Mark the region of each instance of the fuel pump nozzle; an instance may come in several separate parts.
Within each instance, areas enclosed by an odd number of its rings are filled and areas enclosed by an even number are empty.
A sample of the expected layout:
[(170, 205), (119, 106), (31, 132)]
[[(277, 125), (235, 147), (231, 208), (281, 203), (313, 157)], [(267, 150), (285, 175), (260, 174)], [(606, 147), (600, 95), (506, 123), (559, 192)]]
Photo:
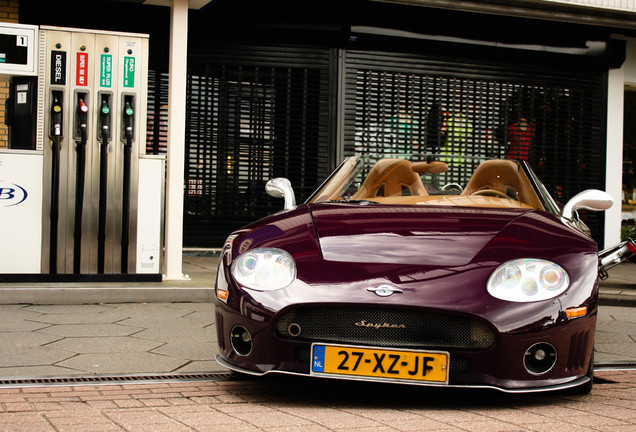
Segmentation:
[(80, 98), (78, 102), (78, 110), (77, 114), (78, 118), (78, 125), (81, 139), (85, 140), (87, 131), (88, 113), (88, 107), (84, 100)]
[(110, 108), (106, 99), (102, 100), (102, 105), (100, 109), (100, 113), (101, 135), (102, 141), (108, 142), (110, 136), (110, 122), (111, 124), (110, 116)]
[(51, 109), (51, 124), (50, 137), (53, 142), (57, 138), (63, 139), (63, 131), (62, 127), (63, 111), (62, 104), (56, 93), (53, 98)]
[(129, 140), (132, 140), (133, 136), (134, 112), (129, 100), (125, 102), (124, 112), (125, 128), (124, 132), (127, 140), (127, 145), (131, 145)]

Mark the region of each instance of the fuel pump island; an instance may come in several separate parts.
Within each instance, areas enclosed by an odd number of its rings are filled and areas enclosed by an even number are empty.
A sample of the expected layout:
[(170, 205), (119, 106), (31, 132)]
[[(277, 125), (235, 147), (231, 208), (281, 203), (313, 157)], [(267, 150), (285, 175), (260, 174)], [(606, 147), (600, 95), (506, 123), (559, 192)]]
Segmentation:
[(2, 23), (0, 27), (0, 77), (11, 84), (5, 119), (9, 129), (8, 148), (0, 150), (0, 281), (161, 281), (161, 267), (165, 160), (163, 156), (145, 155), (145, 137), (148, 65), (148, 35)]

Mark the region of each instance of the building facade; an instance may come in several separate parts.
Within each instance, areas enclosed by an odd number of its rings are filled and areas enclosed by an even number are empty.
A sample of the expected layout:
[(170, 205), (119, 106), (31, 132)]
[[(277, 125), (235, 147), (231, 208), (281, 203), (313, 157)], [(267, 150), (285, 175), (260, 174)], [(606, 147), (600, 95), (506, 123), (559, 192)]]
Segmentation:
[[(505, 157), (519, 135), (510, 132), (521, 129), (531, 148), (526, 156), (555, 198), (564, 202), (583, 189), (600, 188), (625, 201), (625, 209), (615, 208), (604, 214), (585, 214), (586, 220), (600, 245), (618, 242), (622, 217), (629, 218), (628, 194), (634, 191), (633, 177), (623, 176), (622, 167), (634, 148), (630, 142), (623, 158), (623, 130), (631, 131), (630, 120), (623, 117), (626, 95), (636, 83), (635, 4), (623, 1), (575, 1), (453, 2), (430, 0), (372, 1), (360, 0), (318, 2), (233, 0), (214, 0), (200, 9), (190, 11), (189, 30), (184, 226), (184, 246), (219, 248), (230, 231), (279, 209), (281, 205), (265, 194), (263, 184), (272, 177), (289, 177), (300, 201), (304, 200), (344, 156), (358, 152), (399, 153), (403, 152), (473, 154), (483, 157)], [(97, 1), (101, 14), (84, 14), (83, 2), (71, 1), (59, 6), (23, 0), (19, 2), (19, 19), (21, 23), (148, 33), (151, 41), (147, 141), (147, 153), (163, 153), (167, 150), (168, 58), (167, 37), (169, 8), (114, 1)]]

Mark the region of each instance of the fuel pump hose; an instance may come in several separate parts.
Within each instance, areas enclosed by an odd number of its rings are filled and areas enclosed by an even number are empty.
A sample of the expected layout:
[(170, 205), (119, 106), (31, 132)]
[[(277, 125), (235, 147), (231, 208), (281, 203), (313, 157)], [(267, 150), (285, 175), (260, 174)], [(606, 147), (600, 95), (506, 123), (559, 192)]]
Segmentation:
[(133, 121), (134, 111), (129, 101), (126, 101), (124, 108), (125, 142), (124, 149), (123, 182), (122, 205), (122, 222), (121, 245), (121, 270), (122, 274), (128, 273), (128, 259), (129, 237), (129, 222), (130, 200), (130, 189), (132, 142), (133, 134)]
[(51, 154), (51, 191), (50, 214), (49, 264), (49, 271), (52, 275), (57, 273), (57, 256), (58, 234), (59, 204), (59, 188), (60, 150), (63, 137), (62, 122), (63, 108), (60, 98), (56, 95), (54, 95), (50, 113), (51, 117), (50, 133), (50, 137), (52, 145)]
[(104, 273), (105, 267), (105, 250), (106, 228), (107, 192), (108, 158), (108, 148), (110, 136), (110, 109), (107, 100), (103, 99), (100, 113), (101, 133), (100, 156), (99, 193), (98, 216), (98, 273)]
[(75, 274), (79, 274), (81, 270), (81, 251), (82, 229), (82, 223), (85, 177), (86, 153), (87, 129), (87, 119), (88, 107), (84, 101), (80, 99), (78, 105), (79, 134), (80, 138), (76, 143), (77, 162), (76, 177), (75, 211), (74, 220), (74, 243), (73, 270)]

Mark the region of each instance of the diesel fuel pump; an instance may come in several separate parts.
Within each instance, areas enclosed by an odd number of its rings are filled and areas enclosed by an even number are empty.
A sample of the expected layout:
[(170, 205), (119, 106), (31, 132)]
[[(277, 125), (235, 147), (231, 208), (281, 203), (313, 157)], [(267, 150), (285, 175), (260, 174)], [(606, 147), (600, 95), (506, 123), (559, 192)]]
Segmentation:
[(125, 97), (123, 115), (124, 132), (123, 176), (122, 213), (121, 251), (121, 270), (122, 274), (128, 273), (128, 257), (129, 235), (130, 188), (131, 166), (132, 144), (134, 133), (134, 112), (131, 97)]
[(111, 133), (111, 124), (110, 95), (102, 93), (99, 116), (99, 122), (100, 162), (99, 185), (98, 222), (98, 273), (104, 273), (106, 233), (107, 195), (108, 173), (108, 150)]
[(60, 154), (61, 144), (63, 140), (63, 104), (62, 106), (63, 93), (59, 91), (54, 91), (52, 95), (52, 103), (50, 109), (50, 128), (49, 137), (51, 141), (52, 148), (51, 165), (51, 194), (50, 217), (50, 249), (49, 253), (50, 265), (50, 274), (57, 274), (57, 255), (58, 233), (59, 205), (60, 162)]
[[(142, 139), (147, 121), (149, 35), (43, 25), (38, 27), (36, 42), (37, 77), (34, 95), (37, 99), (35, 127), (26, 131), (35, 135), (34, 166), (39, 163), (40, 179), (22, 183), (40, 187), (32, 194), (41, 208), (32, 211), (26, 204), (34, 205), (35, 199), (31, 199), (18, 209), (32, 212), (38, 217), (37, 230), (22, 230), (38, 239), (31, 241), (40, 249), (33, 255), (39, 270), (45, 269), (41, 278), (53, 281), (137, 281), (146, 279), (161, 280), (160, 264), (162, 245), (165, 157), (161, 154), (148, 154)], [(24, 102), (30, 100), (28, 90), (16, 82), (15, 95), (16, 109), (26, 109)], [(21, 155), (29, 150), (25, 143), (20, 150), (10, 153)], [(0, 202), (0, 221), (5, 216), (2, 210), (4, 202)]]
[(76, 139), (76, 161), (77, 159), (76, 176), (75, 205), (74, 222), (74, 241), (73, 264), (73, 270), (75, 274), (80, 274), (81, 258), (82, 221), (83, 209), (86, 162), (86, 148), (88, 124), (88, 107), (86, 103), (86, 94), (82, 93), (77, 93), (77, 104), (75, 116), (76, 131), (75, 129)]

